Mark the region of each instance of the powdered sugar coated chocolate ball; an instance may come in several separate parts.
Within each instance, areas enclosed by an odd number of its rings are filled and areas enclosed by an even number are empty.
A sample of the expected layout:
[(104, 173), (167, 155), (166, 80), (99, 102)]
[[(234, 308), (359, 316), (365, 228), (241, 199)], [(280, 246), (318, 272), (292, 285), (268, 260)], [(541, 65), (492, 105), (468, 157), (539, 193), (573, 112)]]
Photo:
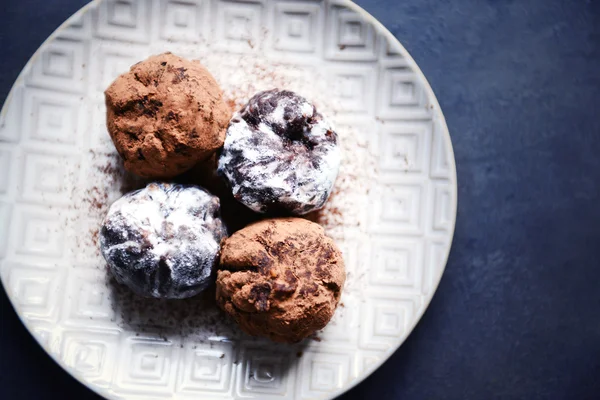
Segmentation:
[(118, 77), (105, 92), (108, 130), (117, 150), (123, 159), (126, 169), (140, 176), (151, 178), (169, 178), (185, 172), (199, 162), (206, 159), (222, 146), (231, 113), (223, 99), (222, 92), (214, 78), (200, 63), (183, 59), (170, 53), (150, 57), (131, 67), (130, 71)]
[(221, 220), (219, 199), (200, 187), (171, 184), (151, 183), (143, 189), (128, 193), (111, 205), (100, 232), (100, 243), (101, 251), (112, 273), (118, 282), (126, 285), (141, 296), (161, 298), (185, 298), (197, 294), (209, 285), (220, 248), (220, 242), (226, 235), (225, 227)]
[(254, 211), (262, 213), (275, 211), (301, 215), (320, 208), (325, 204), (333, 188), (338, 172), (341, 157), (336, 134), (331, 125), (316, 109), (310, 102), (293, 92), (274, 89), (256, 94), (239, 113), (234, 114), (227, 131), (224, 147), (219, 160), (218, 171), (227, 180), (236, 199)]

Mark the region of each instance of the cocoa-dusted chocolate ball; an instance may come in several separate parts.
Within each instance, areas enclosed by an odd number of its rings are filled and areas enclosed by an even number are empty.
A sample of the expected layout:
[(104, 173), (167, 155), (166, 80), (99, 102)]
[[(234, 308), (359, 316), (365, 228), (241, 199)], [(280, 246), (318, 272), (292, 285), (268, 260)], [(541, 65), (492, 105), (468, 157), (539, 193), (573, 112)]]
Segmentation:
[(117, 78), (105, 92), (108, 131), (124, 163), (126, 169), (142, 177), (155, 178), (169, 178), (185, 172), (199, 162), (206, 159), (223, 145), (226, 130), (231, 114), (229, 108), (223, 99), (222, 92), (214, 78), (199, 62), (187, 60), (168, 53), (150, 57), (132, 66), (130, 70)]
[(265, 219), (250, 225), (234, 234), (223, 242), (217, 276), (217, 301), (220, 307), (238, 323), (242, 330), (251, 335), (268, 337), (274, 341), (292, 343), (300, 341), (326, 325), (332, 317), (339, 301), (345, 278), (345, 270), (342, 255), (332, 239), (325, 235), (322, 226), (301, 218)]
[(218, 171), (228, 182), (234, 197), (240, 202), (256, 212), (272, 212), (297, 215), (302, 215), (323, 207), (332, 190), (337, 176), (341, 158), (340, 150), (337, 144), (337, 136), (331, 124), (304, 98), (290, 91), (273, 89), (255, 94), (240, 112), (234, 115), (228, 128), (223, 150), (219, 160)]
[(100, 230), (100, 242), (101, 252), (108, 264), (110, 270), (118, 282), (126, 285), (136, 293), (146, 297), (165, 298), (185, 298), (195, 295), (211, 284), (220, 248), (220, 242), (227, 234), (220, 217), (219, 199), (198, 186), (152, 183), (143, 189), (128, 193), (112, 204)]

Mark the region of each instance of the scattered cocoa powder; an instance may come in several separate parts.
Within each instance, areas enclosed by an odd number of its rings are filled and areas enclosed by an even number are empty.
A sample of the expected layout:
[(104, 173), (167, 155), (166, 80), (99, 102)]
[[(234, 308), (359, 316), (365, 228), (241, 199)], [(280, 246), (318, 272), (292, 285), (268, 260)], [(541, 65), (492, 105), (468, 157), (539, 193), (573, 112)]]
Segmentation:
[[(192, 335), (196, 341), (220, 337), (234, 339), (244, 337), (231, 320), (215, 306), (215, 288), (191, 299), (178, 301), (164, 301), (140, 298), (107, 275), (107, 289), (111, 291), (111, 297), (116, 316), (113, 320), (124, 329), (143, 334), (156, 332), (164, 337)], [(222, 55), (208, 51), (203, 56), (202, 63), (213, 73), (223, 89), (226, 97), (226, 106), (233, 111), (242, 107), (255, 92), (277, 87), (293, 90), (312, 100), (323, 113), (336, 121), (337, 113), (330, 95), (318, 82), (324, 81), (319, 71), (244, 55)], [(363, 144), (362, 134), (371, 130), (356, 126), (340, 126), (338, 121), (338, 131), (344, 152), (353, 156), (343, 162), (335, 189), (324, 209), (308, 217), (323, 225), (328, 235), (333, 231), (337, 243), (343, 245), (346, 238), (344, 228), (353, 235), (358, 232), (365, 241), (364, 225), (358, 231), (354, 229), (356, 210), (366, 207), (365, 195), (374, 174), (374, 157), (364, 154), (370, 152)], [(78, 215), (75, 221), (89, 221), (84, 235), (77, 235), (78, 252), (93, 251), (97, 268), (104, 269), (104, 263), (98, 251), (97, 230), (110, 204), (123, 193), (143, 187), (148, 182), (126, 171), (120, 156), (114, 151), (105, 152), (90, 150), (91, 167), (85, 169), (87, 186), (78, 188), (79, 193), (72, 206)], [(223, 216), (231, 233), (264, 216), (258, 216), (228, 196), (226, 188), (214, 173), (214, 157), (173, 179), (177, 182), (201, 184), (221, 198)], [(344, 293), (355, 291), (357, 276), (344, 286)], [(362, 157), (368, 157), (367, 163), (360, 161)], [(102, 202), (103, 208), (96, 208)], [(321, 340), (315, 336), (313, 340)]]
[(230, 109), (233, 115), (237, 110), (238, 111), (237, 103), (235, 99), (231, 99), (231, 98), (225, 100)]

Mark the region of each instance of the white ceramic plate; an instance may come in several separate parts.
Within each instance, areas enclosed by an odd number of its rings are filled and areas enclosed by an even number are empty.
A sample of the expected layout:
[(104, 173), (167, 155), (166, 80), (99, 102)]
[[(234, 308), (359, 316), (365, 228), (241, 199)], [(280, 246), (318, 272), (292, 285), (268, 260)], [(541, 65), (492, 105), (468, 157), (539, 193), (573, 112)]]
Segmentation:
[[(0, 122), (0, 271), (3, 284), (21, 319), (46, 351), (64, 368), (93, 390), (110, 399), (151, 399), (226, 398), (289, 399), (332, 398), (358, 383), (385, 361), (402, 343), (425, 311), (443, 272), (451, 244), (456, 214), (456, 173), (449, 134), (440, 107), (419, 68), (393, 36), (365, 12), (347, 1), (185, 0), (109, 0), (90, 3), (67, 21), (42, 45), (21, 73), (2, 111)], [(345, 154), (336, 193), (319, 219), (343, 250), (349, 275), (340, 306), (332, 322), (314, 338), (295, 346), (276, 345), (244, 335), (217, 310), (209, 294), (190, 300), (170, 302), (139, 299), (110, 281), (96, 245), (97, 228), (108, 204), (118, 198), (123, 188), (137, 182), (122, 171), (104, 123), (103, 89), (120, 73), (139, 60), (163, 51), (200, 59), (219, 80), (232, 104), (242, 104), (257, 90), (278, 86), (298, 91), (310, 99), (336, 123)]]

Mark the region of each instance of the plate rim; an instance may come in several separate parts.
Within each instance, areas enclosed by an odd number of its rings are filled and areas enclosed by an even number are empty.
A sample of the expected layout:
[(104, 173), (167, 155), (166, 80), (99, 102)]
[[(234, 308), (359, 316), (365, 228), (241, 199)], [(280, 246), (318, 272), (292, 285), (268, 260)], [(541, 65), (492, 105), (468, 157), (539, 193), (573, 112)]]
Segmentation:
[[(436, 293), (447, 266), (454, 240), (457, 217), (458, 201), (458, 184), (455, 155), (450, 133), (445, 117), (438, 100), (428, 80), (412, 56), (397, 38), (378, 20), (363, 8), (350, 0), (334, 0), (336, 5), (341, 5), (356, 12), (376, 29), (377, 33), (383, 35), (387, 40), (403, 57), (412, 71), (422, 83), (428, 99), (437, 114), (433, 117), (441, 126), (444, 144), (449, 153), (450, 174), (449, 179), (456, 194), (451, 211), (452, 218), (448, 234), (449, 243), (444, 255), (441, 270), (432, 283), (431, 296), (424, 298), (423, 305), (398, 343), (385, 351), (380, 359), (362, 371), (362, 373), (343, 387), (329, 393), (319, 399), (334, 399), (356, 387), (377, 370), (402, 346), (418, 324), (429, 307)], [(82, 15), (88, 12), (90, 8), (96, 7), (106, 0), (93, 0), (80, 8), (58, 26), (38, 47), (23, 67), (12, 85), (0, 111), (0, 122), (3, 120), (17, 88), (31, 68), (33, 62), (37, 60), (43, 48), (52, 41), (75, 20)], [(90, 385), (76, 369), (71, 368), (48, 349), (32, 331), (26, 323), (12, 297), (8, 295), (8, 291), (4, 279), (0, 275), (0, 282), (15, 313), (28, 333), (42, 350), (64, 371), (89, 390), (102, 397), (111, 400), (121, 399), (106, 389)], [(330, 3), (332, 0), (320, 0), (324, 3)]]

